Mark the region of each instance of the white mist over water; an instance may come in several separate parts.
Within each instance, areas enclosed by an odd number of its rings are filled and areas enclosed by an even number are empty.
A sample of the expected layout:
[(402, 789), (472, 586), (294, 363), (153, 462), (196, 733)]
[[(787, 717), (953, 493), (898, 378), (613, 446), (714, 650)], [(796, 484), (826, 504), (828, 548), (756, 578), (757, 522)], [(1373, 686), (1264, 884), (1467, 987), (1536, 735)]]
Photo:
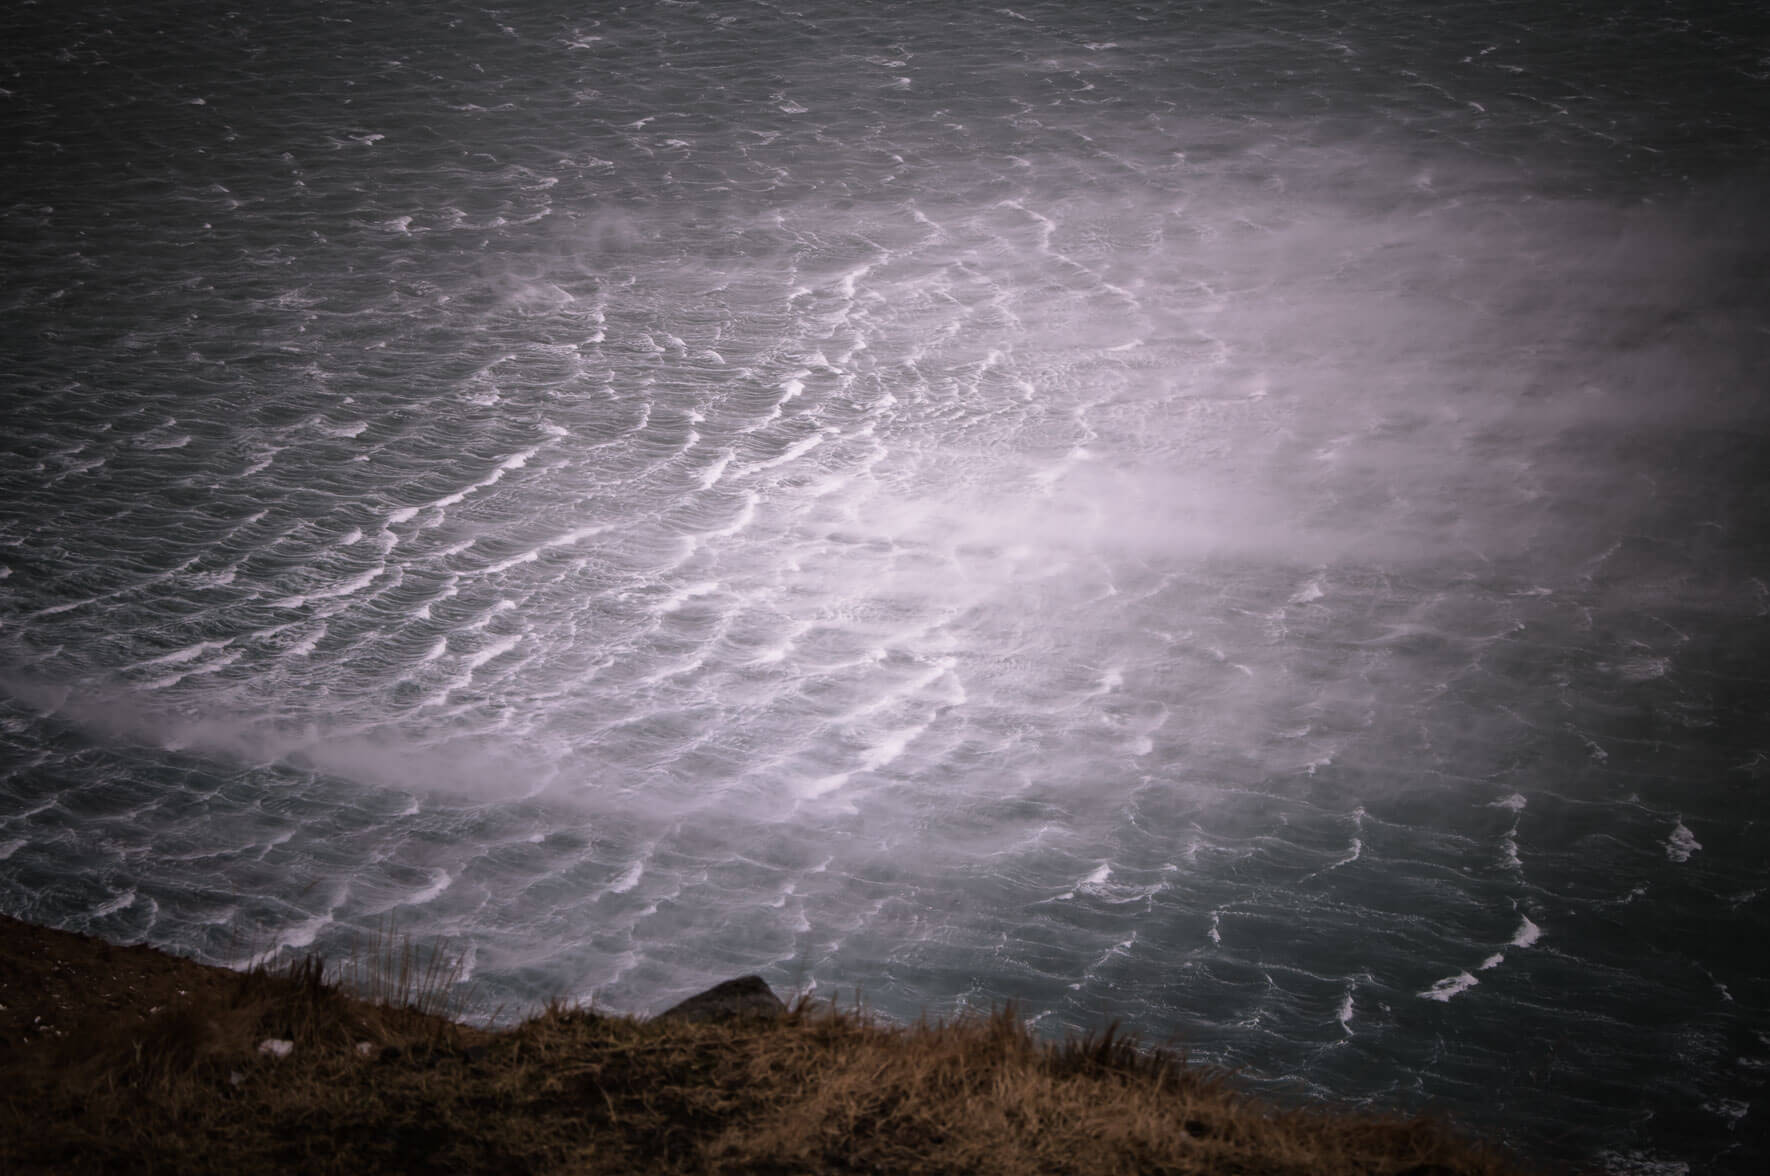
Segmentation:
[[(335, 566), (250, 599), (275, 609), (276, 625), (155, 655), (44, 710), (101, 735), (251, 766), (283, 765), (365, 785), (489, 801), (541, 795), (590, 821), (618, 815), (657, 840), (684, 822), (781, 823), (817, 838), (864, 818), (893, 856), (949, 869), (978, 853), (977, 832), (924, 828), (925, 813), (1036, 798), (1085, 841), (1147, 788), (1178, 788), (1206, 831), (1219, 798), (1311, 776), (1349, 748), (1385, 764), (1412, 764), (1442, 717), (1423, 704), (1479, 668), (1482, 651), (1541, 618), (1586, 611), (1592, 574), (1652, 509), (1660, 453), (1631, 459), (1615, 442), (1672, 420), (1718, 426), (1748, 414), (1731, 371), (1711, 371), (1708, 347), (1748, 324), (1684, 315), (1695, 294), (1729, 280), (1727, 241), (1687, 212), (1548, 198), (1490, 171), (1387, 158), (1361, 144), (1195, 161), (1152, 142), (1138, 169), (1161, 179), (1162, 199), (1027, 180), (1013, 198), (955, 210), (916, 198), (839, 208), (814, 200), (719, 224), (710, 241), (765, 239), (766, 266), (699, 254), (632, 216), (546, 232), (544, 248), (479, 281), (497, 294), (451, 328), (498, 341), (454, 395), (532, 421), (420, 495), (392, 485), (315, 540)], [(400, 439), (361, 401), (315, 431), (397, 454)], [(329, 626), (371, 612), (375, 626), (340, 644)], [(243, 656), (258, 663), (248, 680), (226, 674)], [(1389, 786), (1364, 780), (1347, 808)], [(459, 427), (436, 415), (437, 444)]]

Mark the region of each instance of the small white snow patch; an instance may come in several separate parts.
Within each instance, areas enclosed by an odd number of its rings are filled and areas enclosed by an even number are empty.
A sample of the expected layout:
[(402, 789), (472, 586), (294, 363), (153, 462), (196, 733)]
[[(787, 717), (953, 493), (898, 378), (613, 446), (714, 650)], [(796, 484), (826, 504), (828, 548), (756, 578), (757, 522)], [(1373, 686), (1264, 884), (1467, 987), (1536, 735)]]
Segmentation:
[(295, 1044), (290, 1040), (274, 1039), (268, 1038), (259, 1043), (258, 1050), (260, 1054), (281, 1059), (291, 1055)]
[(372, 1056), (376, 1052), (376, 1048), (373, 1042), (365, 1040), (356, 1043), (355, 1048), (358, 1055), (366, 1057)]

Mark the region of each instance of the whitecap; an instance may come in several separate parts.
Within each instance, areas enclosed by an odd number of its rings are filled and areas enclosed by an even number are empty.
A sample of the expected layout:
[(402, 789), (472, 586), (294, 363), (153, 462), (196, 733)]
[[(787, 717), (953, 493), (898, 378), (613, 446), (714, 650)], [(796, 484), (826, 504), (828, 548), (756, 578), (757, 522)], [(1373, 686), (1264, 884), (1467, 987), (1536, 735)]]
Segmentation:
[(505, 459), (484, 478), (457, 491), (439, 498), (430, 503), (431, 507), (442, 508), (457, 505), (470, 495), (497, 484), (511, 470), (522, 468), (533, 455), (539, 451), (537, 447), (513, 455)]
[(733, 536), (745, 529), (753, 521), (759, 501), (759, 495), (752, 491), (747, 494), (743, 506), (732, 522), (725, 527), (704, 533), (709, 536), (725, 538)]
[(1510, 942), (1511, 946), (1527, 948), (1535, 944), (1541, 937), (1541, 928), (1527, 916), (1521, 914), (1521, 923)]
[(702, 581), (679, 589), (664, 598), (657, 610), (658, 614), (667, 614), (675, 611), (692, 599), (718, 592), (721, 586), (718, 581)]
[(406, 899), (404, 905), (409, 906), (417, 906), (426, 904), (442, 894), (453, 882), (452, 876), (445, 870), (435, 869), (429, 884)]
[(1629, 659), (1615, 667), (1617, 673), (1624, 681), (1635, 682), (1642, 682), (1665, 676), (1670, 667), (1670, 659), (1663, 657), (1644, 656)]
[(482, 649), (470, 655), (466, 660), (467, 669), (474, 670), (516, 647), (522, 639), (522, 634), (515, 634), (489, 643)]
[(891, 732), (865, 751), (859, 759), (865, 770), (876, 771), (896, 760), (910, 744), (927, 729), (927, 723)]
[(455, 961), (453, 969), (455, 985), (464, 985), (472, 980), (477, 962), (477, 950), (472, 941), (468, 941)]
[[(604, 532), (610, 528), (605, 525), (595, 524), (578, 528), (542, 541), (532, 548), (508, 559), (488, 565), (484, 570), (488, 573), (499, 573), (517, 565), (536, 561), (542, 552), (552, 548), (572, 545), (585, 538)], [(460, 550), (471, 542), (453, 550)]]
[(709, 488), (718, 481), (732, 460), (734, 455), (733, 451), (727, 450), (718, 456), (701, 475), (699, 480), (700, 488), (705, 489)]
[(803, 799), (815, 799), (835, 791), (847, 783), (852, 773), (844, 772), (829, 775), (813, 780), (802, 782), (795, 787), (796, 794)]
[(185, 678), (216, 673), (238, 660), (242, 655), (241, 651), (234, 651), (214, 661), (199, 665), (166, 677), (142, 683), (145, 689), (154, 690), (163, 689), (176, 684)]
[(137, 663), (138, 667), (181, 664), (193, 660), (210, 651), (224, 649), (232, 640), (227, 640), (201, 642), (152, 659)]
[(310, 946), (322, 930), (333, 921), (329, 913), (314, 916), (288, 928), (276, 937), (271, 954), (284, 948), (299, 949)]
[(1289, 598), (1289, 604), (1307, 604), (1322, 599), (1325, 595), (1322, 576), (1318, 575), (1309, 580)]
[(309, 594), (310, 598), (317, 597), (330, 597), (351, 595), (367, 587), (388, 571), (384, 564), (367, 569), (355, 577), (332, 587)]
[(1490, 970), (1500, 965), (1505, 961), (1505, 957), (1503, 953), (1494, 953), (1489, 956), (1478, 966), (1477, 971), (1481, 971)]
[(754, 666), (771, 664), (783, 661), (792, 647), (794, 641), (789, 637), (763, 650), (746, 664)]
[(1467, 971), (1462, 971), (1451, 977), (1447, 977), (1436, 982), (1432, 987), (1417, 994), (1421, 998), (1442, 1002), (1446, 1002), (1463, 992), (1477, 985), (1479, 981)]
[(133, 906), (137, 899), (137, 893), (133, 888), (95, 908), (91, 914), (91, 918), (101, 918)]
[(34, 618), (61, 614), (95, 602), (103, 598), (102, 596), (96, 596), (46, 607), (29, 615)]
[(1690, 1176), (1691, 1169), (1688, 1163), (1682, 1161), (1654, 1159), (1638, 1154), (1624, 1155), (1613, 1152), (1604, 1152), (1597, 1157), (1602, 1165), (1602, 1171), (1612, 1176)]
[(1361, 838), (1354, 837), (1350, 840), (1350, 844), (1346, 855), (1325, 867), (1323, 871), (1336, 869), (1356, 861), (1361, 857), (1363, 846)]
[(539, 558), (541, 548), (537, 547), (489, 565), (483, 570), (487, 573), (494, 574), (501, 573), (519, 565), (534, 562)]
[(622, 875), (611, 884), (608, 889), (608, 893), (621, 894), (628, 893), (638, 884), (644, 873), (644, 860), (640, 859), (633, 862)]
[(1667, 856), (1671, 861), (1679, 863), (1687, 862), (1693, 853), (1703, 848), (1690, 831), (1679, 818), (1674, 829), (1664, 844)]
[(308, 636), (289, 648), (288, 653), (294, 656), (306, 656), (312, 653), (318, 642), (326, 633), (326, 626), (322, 625)]
[(271, 607), (297, 609), (313, 600), (348, 596), (357, 593), (384, 574), (387, 570), (385, 565), (377, 565), (350, 579), (330, 587), (292, 595), (271, 602)]
[(764, 470), (779, 466), (794, 460), (822, 443), (829, 434), (820, 431), (797, 442), (776, 457), (755, 463), (745, 468), (742, 472), (745, 476)]
[(1743, 1118), (1749, 1113), (1750, 1104), (1742, 1100), (1732, 1099), (1721, 1099), (1714, 1102), (1703, 1103), (1703, 1108), (1716, 1115), (1736, 1121)]
[(265, 841), (256, 856), (257, 860), (262, 861), (271, 850), (292, 840), (297, 832), (297, 826), (291, 825), (275, 833)]

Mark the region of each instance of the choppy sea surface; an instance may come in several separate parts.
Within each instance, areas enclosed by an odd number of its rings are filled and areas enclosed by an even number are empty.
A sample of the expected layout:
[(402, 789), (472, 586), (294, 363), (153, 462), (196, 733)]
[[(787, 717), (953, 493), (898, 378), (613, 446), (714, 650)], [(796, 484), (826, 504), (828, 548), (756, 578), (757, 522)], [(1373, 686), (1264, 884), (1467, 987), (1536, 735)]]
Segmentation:
[(264, 11), (155, 0), (125, 5), (11, 4), (0, 35), (0, 911), (229, 963), (255, 950), (334, 952), (386, 925), (459, 955), (481, 1001), (520, 1010), (554, 995), (645, 1011), (741, 971), (906, 1018), (1014, 1001), (1044, 1029), (1123, 1023), (1280, 1091), (1405, 1108), (1431, 1103), (1530, 1152), (1631, 1173), (1759, 1171), (1770, 1118), (1770, 804), (1770, 328), (1765, 169), (1770, 53), (1752, 4), (1062, 3), (286, 3)]

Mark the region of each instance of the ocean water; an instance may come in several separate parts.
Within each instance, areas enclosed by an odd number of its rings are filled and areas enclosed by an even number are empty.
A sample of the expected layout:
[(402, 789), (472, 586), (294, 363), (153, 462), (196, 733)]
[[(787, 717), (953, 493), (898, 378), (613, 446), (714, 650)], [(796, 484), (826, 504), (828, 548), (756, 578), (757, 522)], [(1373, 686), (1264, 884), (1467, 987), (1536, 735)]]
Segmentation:
[(228, 963), (260, 950), (338, 952), (385, 926), (458, 955), (481, 1003), (519, 1011), (555, 995), (643, 1012), (742, 971), (907, 1018), (1013, 1002), (1050, 1032), (1121, 1022), (1277, 1092), (1404, 1109), (1431, 1104), (1535, 1154), (1627, 1173), (1756, 1171), (1770, 1135), (1770, 879), (1765, 844), (1770, 757), (1769, 46), (1751, 4), (1057, 3), (286, 3), (265, 12), (148, 0), (127, 5), (12, 4), (0, 29), (0, 911)]

